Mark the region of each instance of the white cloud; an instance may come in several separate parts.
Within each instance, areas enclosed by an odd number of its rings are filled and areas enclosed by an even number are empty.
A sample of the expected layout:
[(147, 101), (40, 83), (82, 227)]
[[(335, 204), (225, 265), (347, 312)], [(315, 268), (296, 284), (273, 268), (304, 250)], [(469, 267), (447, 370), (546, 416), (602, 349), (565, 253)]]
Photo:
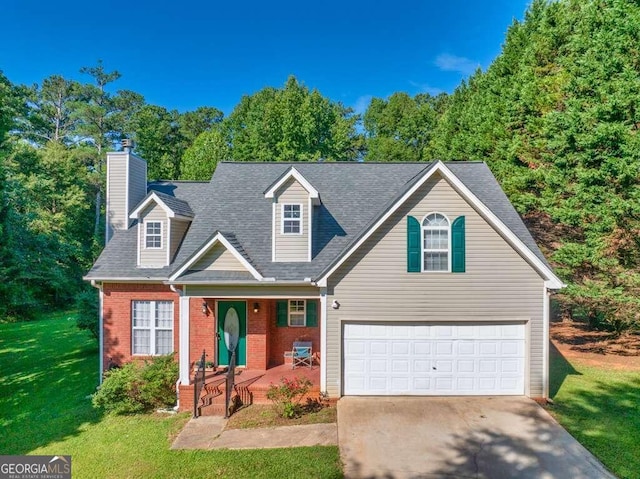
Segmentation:
[(368, 107), (373, 97), (372, 95), (365, 95), (358, 97), (354, 105), (353, 106), (354, 112), (357, 114), (364, 114)]
[(447, 71), (454, 71), (466, 75), (472, 74), (480, 65), (476, 62), (467, 58), (449, 54), (448, 53), (444, 53), (437, 56), (434, 63), (440, 70)]

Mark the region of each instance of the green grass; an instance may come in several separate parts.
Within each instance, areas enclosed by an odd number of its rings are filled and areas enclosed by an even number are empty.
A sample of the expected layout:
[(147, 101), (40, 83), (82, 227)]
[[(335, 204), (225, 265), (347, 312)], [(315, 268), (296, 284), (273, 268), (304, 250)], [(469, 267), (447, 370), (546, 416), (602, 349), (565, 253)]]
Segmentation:
[(574, 360), (570, 363), (552, 347), (551, 362), (551, 396), (555, 404), (548, 408), (551, 414), (581, 443), (603, 462), (606, 467), (621, 478), (638, 478), (640, 469), (640, 371), (622, 371), (586, 366)]
[(92, 408), (89, 396), (95, 389), (98, 369), (97, 346), (87, 333), (76, 329), (74, 316), (67, 314), (57, 314), (38, 321), (0, 324), (0, 449), (0, 454), (71, 454), (74, 478), (170, 478), (219, 477), (248, 478), (294, 477), (333, 478), (341, 477), (338, 447), (320, 447), (243, 451), (170, 451), (170, 442), (188, 419), (188, 415), (167, 416), (145, 415), (126, 417), (102, 416)]

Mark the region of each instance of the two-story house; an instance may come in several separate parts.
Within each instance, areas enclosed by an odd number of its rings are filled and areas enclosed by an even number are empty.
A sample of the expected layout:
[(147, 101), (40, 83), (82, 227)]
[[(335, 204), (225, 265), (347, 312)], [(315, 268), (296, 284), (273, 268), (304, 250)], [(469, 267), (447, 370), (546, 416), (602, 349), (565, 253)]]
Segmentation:
[(107, 245), (86, 278), (100, 289), (100, 366), (176, 351), (180, 374), (181, 410), (191, 407), (185, 399), (192, 389), (193, 367), (203, 351), (220, 367), (230, 360), (223, 333), (237, 335), (237, 364), (249, 370), (265, 370), (282, 364), (295, 339), (304, 338), (312, 343), (321, 390), (334, 398), (346, 395), (524, 395), (540, 399), (548, 396), (549, 291), (563, 287), (486, 165), (478, 162), (388, 163), (266, 163), (227, 162), (219, 164), (210, 182), (147, 182), (145, 162), (128, 151), (108, 154)]

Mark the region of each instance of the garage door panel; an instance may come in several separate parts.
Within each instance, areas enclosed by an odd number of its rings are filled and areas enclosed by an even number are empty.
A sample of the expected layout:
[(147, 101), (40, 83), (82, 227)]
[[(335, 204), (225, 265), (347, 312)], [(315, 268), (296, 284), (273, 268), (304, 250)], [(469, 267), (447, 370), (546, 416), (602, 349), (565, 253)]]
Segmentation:
[(458, 395), (489, 394), (524, 394), (525, 348), (525, 324), (477, 324), (459, 323), (448, 325), (424, 323), (402, 324), (348, 324), (344, 328), (344, 395)]
[(409, 356), (411, 348), (411, 343), (408, 341), (392, 341), (392, 353), (395, 357), (395, 355), (404, 355)]
[(432, 343), (422, 340), (417, 341), (413, 342), (413, 349), (412, 353), (416, 356), (427, 356), (431, 355), (432, 351)]
[(435, 354), (439, 356), (444, 355), (454, 355), (454, 343), (451, 341), (437, 341), (435, 344)]
[(385, 356), (388, 354), (389, 346), (388, 342), (377, 341), (379, 340), (374, 340), (369, 343), (370, 345), (370, 354), (374, 356)]

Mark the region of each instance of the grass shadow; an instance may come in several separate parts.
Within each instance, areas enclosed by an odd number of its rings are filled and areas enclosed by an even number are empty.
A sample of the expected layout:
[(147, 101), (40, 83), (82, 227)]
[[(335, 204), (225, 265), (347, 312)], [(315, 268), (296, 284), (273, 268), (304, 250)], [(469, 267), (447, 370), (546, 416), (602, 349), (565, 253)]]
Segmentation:
[(571, 375), (580, 375), (581, 373), (576, 370), (566, 359), (551, 341), (549, 341), (550, 374), (549, 383), (549, 398), (554, 399), (561, 387), (567, 377)]
[(100, 421), (102, 415), (92, 407), (90, 397), (98, 383), (98, 344), (86, 331), (77, 330), (75, 315), (60, 313), (36, 321), (0, 324), (0, 427), (3, 432), (0, 436), (0, 454), (26, 454), (37, 448), (79, 433), (81, 426)]

